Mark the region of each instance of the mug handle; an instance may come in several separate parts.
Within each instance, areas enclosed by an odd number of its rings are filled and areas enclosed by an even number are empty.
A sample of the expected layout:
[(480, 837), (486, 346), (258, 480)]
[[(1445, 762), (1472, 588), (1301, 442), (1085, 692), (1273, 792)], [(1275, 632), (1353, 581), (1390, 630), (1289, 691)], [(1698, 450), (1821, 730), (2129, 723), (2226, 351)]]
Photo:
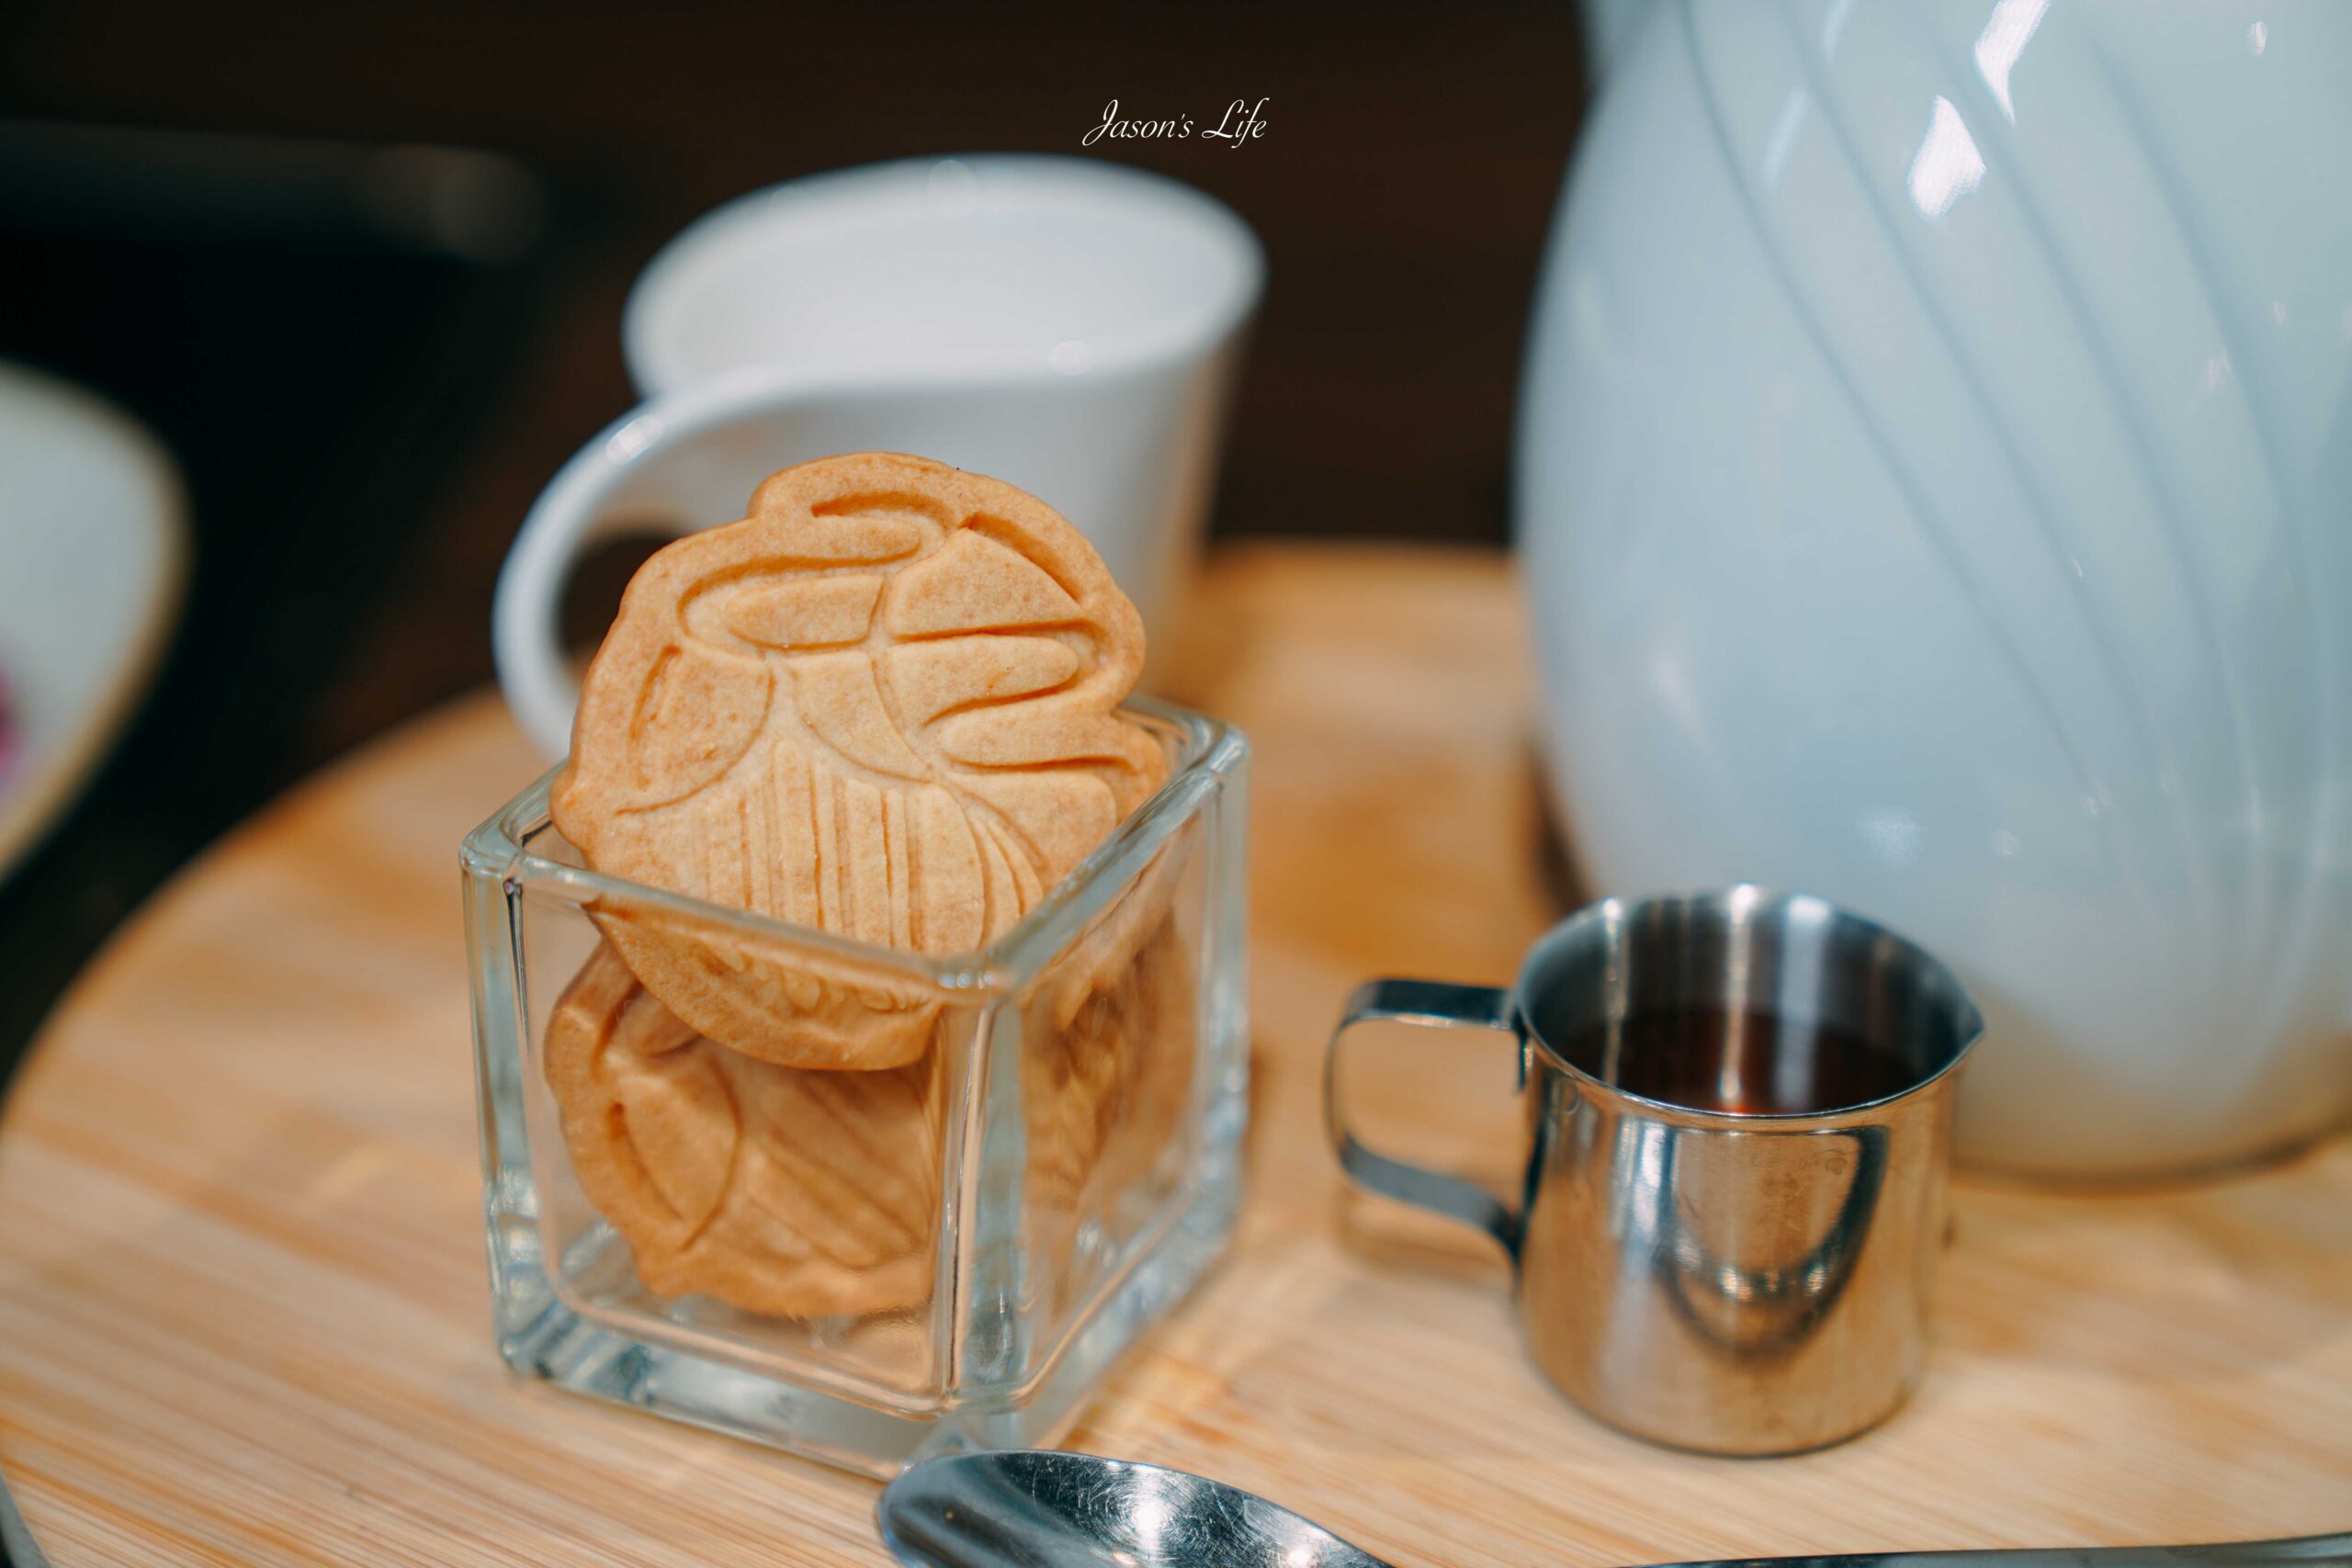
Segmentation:
[(1510, 989), (1404, 978), (1384, 978), (1366, 982), (1354, 991), (1330, 1037), (1326, 1061), (1325, 1104), (1328, 1132), (1346, 1176), (1362, 1188), (1468, 1224), (1491, 1235), (1515, 1261), (1519, 1253), (1521, 1218), (1481, 1186), (1464, 1178), (1413, 1166), (1372, 1150), (1358, 1140), (1347, 1122), (1338, 1089), (1344, 1038), (1356, 1024), (1379, 1019), (1427, 1026), (1487, 1029), (1509, 1032), (1521, 1043), (1523, 1076), (1526, 1038)]
[(568, 753), (579, 692), (560, 637), (560, 596), (580, 556), (591, 546), (625, 534), (666, 533), (674, 537), (740, 516), (752, 485), (770, 470), (778, 441), (773, 425), (796, 400), (774, 370), (754, 367), (659, 396), (612, 423), (566, 463), (532, 505), (502, 567), (494, 596), (492, 632), (496, 668), (507, 702), (527, 736), (551, 759)]

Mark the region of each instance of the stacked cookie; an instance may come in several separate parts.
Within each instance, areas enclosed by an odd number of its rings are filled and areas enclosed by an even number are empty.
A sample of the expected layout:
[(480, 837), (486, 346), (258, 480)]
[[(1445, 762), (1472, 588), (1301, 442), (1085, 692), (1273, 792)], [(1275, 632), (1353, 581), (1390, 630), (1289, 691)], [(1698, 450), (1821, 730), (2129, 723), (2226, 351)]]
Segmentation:
[[(1091, 547), (1059, 513), (1011, 486), (914, 457), (866, 453), (800, 465), (763, 483), (745, 520), (682, 538), (640, 568), (584, 682), (571, 758), (551, 795), (555, 823), (596, 870), (865, 943), (936, 954), (971, 951), (1004, 934), (1167, 777), (1160, 742), (1118, 711), (1142, 667), (1141, 622)], [(643, 1282), (662, 1295), (705, 1293), (752, 1311), (803, 1317), (906, 1308), (928, 1295), (939, 1234), (950, 1054), (971, 1019), (950, 1017), (936, 994), (836, 944), (777, 944), (693, 912), (637, 904), (593, 910), (605, 941), (555, 1007), (544, 1043), (545, 1068), (582, 1190), (631, 1245)], [(1028, 1203), (1060, 1229), (1155, 1156), (1189, 1091), (1190, 990), (1171, 908), (1175, 866), (1155, 864), (1021, 1005)]]

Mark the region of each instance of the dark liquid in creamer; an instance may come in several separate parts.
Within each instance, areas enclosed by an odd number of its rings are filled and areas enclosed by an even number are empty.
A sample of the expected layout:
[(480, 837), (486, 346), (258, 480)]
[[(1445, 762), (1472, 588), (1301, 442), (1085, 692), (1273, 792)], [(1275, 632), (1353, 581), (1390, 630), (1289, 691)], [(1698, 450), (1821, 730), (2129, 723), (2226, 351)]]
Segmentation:
[(1637, 1014), (1615, 1028), (1614, 1052), (1609, 1026), (1594, 1026), (1558, 1039), (1560, 1053), (1579, 1068), (1645, 1098), (1702, 1111), (1758, 1114), (1817, 1112), (1856, 1106), (1909, 1089), (1918, 1076), (1904, 1059), (1855, 1032), (1818, 1021), (1756, 1011), (1735, 1013), (1717, 1008)]

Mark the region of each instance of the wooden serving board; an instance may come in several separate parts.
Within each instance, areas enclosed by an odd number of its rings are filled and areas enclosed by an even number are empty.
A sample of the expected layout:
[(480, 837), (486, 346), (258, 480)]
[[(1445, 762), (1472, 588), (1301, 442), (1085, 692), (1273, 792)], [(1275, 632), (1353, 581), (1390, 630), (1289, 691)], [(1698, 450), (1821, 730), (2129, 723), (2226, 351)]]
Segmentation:
[[(2352, 1147), (2340, 1141), (2229, 1182), (2142, 1196), (2060, 1196), (1962, 1184), (1928, 1385), (1889, 1425), (1845, 1447), (1796, 1460), (1712, 1461), (1651, 1449), (1580, 1416), (1538, 1379), (1518, 1339), (1500, 1258), (1431, 1221), (1344, 1193), (1320, 1133), (1317, 1089), (1323, 1036), (1351, 984), (1381, 971), (1498, 980), (1557, 909), (1543, 845), (1520, 615), (1503, 563), (1490, 555), (1281, 547), (1227, 554), (1210, 571), (1188, 694), (1255, 738), (1252, 989), (1256, 1059), (1251, 1196), (1230, 1261), (1119, 1371), (1070, 1443), (1198, 1470), (1264, 1491), (1403, 1564), (1581, 1565), (1780, 1552), (2177, 1540), (2305, 1532), (2352, 1526)], [(458, 840), (540, 765), (488, 695), (426, 719), (298, 791), (194, 865), (120, 935), (54, 1017), (0, 1124), (0, 1465), (59, 1564), (327, 1562), (879, 1564), (871, 1482), (510, 1378), (490, 1344), (456, 864)], [(1371, 1044), (1359, 1084), (1370, 1120), (1412, 1151), (1506, 1175), (1514, 1126), (1508, 1054), (1417, 1038)]]

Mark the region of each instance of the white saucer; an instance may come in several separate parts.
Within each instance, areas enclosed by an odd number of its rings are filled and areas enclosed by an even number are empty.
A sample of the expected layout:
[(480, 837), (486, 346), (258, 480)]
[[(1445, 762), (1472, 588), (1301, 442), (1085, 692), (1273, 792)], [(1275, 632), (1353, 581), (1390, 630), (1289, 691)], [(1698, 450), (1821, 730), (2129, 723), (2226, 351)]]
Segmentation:
[(185, 494), (176, 468), (159, 443), (126, 413), (85, 389), (19, 366), (0, 362), (0, 683), (6, 687), (13, 741), (0, 784), (0, 877), (68, 807), (126, 722), (153, 674), (181, 603), (187, 557)]

